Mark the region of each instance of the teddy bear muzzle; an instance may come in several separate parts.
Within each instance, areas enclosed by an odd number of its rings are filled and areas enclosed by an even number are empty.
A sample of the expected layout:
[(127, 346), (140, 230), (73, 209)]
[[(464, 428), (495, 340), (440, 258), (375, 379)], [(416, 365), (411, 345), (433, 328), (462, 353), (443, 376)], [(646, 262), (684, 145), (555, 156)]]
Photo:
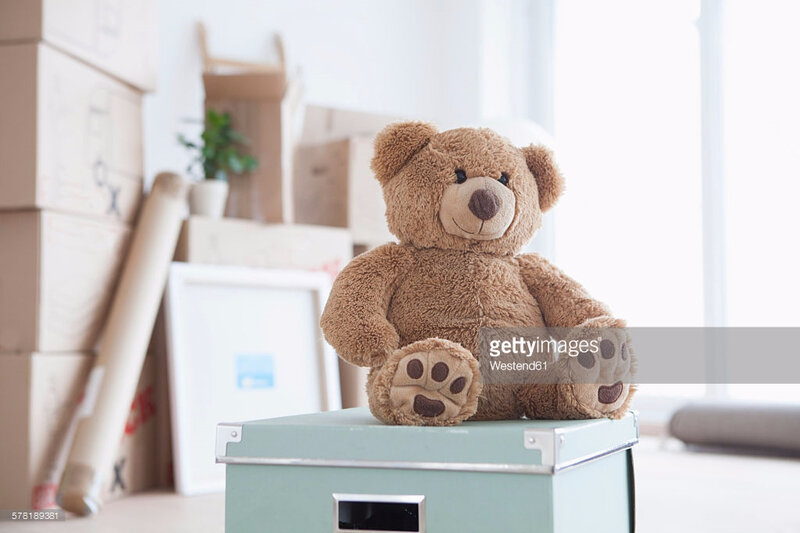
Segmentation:
[(446, 232), (459, 237), (476, 240), (489, 240), (501, 237), (511, 224), (515, 213), (516, 199), (511, 189), (490, 177), (479, 176), (470, 178), (462, 183), (451, 183), (445, 190), (440, 204), (439, 217)]

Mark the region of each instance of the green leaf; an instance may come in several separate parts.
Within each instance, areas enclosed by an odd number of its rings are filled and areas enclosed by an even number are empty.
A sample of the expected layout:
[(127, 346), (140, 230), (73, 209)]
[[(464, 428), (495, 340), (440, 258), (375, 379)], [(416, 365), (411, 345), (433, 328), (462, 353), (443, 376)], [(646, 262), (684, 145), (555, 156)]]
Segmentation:
[(197, 165), (201, 165), (206, 179), (227, 179), (227, 172), (241, 173), (254, 170), (259, 164), (253, 156), (240, 152), (241, 148), (249, 144), (248, 138), (232, 127), (232, 118), (229, 113), (208, 109), (205, 114), (204, 129), (200, 136), (200, 142), (189, 141), (184, 135), (177, 135), (179, 143), (196, 154), (187, 170), (193, 168)]
[(245, 171), (252, 171), (256, 169), (258, 165), (257, 161), (254, 157), (250, 155), (245, 155), (242, 159), (243, 166)]

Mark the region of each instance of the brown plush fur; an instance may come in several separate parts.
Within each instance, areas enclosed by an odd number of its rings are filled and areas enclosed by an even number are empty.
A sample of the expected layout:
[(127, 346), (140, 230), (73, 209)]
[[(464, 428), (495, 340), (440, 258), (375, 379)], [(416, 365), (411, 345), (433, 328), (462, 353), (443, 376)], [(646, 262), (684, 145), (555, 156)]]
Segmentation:
[[(372, 412), (380, 419), (389, 423), (447, 425), (466, 419), (509, 419), (522, 417), (563, 418), (617, 417), (625, 413), (634, 388), (626, 389), (626, 396), (611, 410), (598, 409), (586, 398), (597, 391), (578, 390), (574, 384), (478, 386), (471, 386), (452, 400), (436, 395), (448, 413), (458, 411), (458, 415), (421, 416), (389, 398), (400, 377), (409, 381), (414, 349), (424, 354), (434, 349), (430, 343), (444, 338), (451, 343), (440, 346), (437, 358), (468, 377), (478, 366), (459, 366), (465, 354), (477, 354), (480, 327), (623, 326), (602, 303), (592, 300), (581, 286), (536, 254), (515, 255), (541, 225), (542, 213), (553, 206), (563, 189), (563, 180), (548, 150), (537, 145), (519, 149), (489, 129), (458, 129), (439, 133), (429, 124), (416, 122), (391, 125), (376, 138), (372, 167), (383, 186), (388, 224), (400, 244), (387, 244), (357, 257), (341, 272), (334, 285), (321, 321), (326, 339), (346, 361), (371, 368), (368, 390)], [(477, 234), (493, 222), (479, 220), (460, 204), (443, 211), (442, 200), (461, 202), (456, 195), (445, 195), (445, 190), (457, 181), (456, 170), (463, 171), (468, 179), (480, 178), (495, 198), (509, 198), (498, 181), (505, 176), (514, 200), (513, 217), (502, 235), (487, 237)], [(439, 212), (455, 213), (474, 239), (444, 227)], [(431, 384), (432, 358), (419, 381)], [(393, 396), (408, 404), (415, 398), (401, 396), (396, 389)]]

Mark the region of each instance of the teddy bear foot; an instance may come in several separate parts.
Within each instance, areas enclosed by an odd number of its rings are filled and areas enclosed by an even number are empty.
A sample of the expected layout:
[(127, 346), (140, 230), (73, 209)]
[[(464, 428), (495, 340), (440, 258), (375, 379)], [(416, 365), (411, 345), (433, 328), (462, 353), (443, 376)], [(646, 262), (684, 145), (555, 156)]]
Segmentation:
[(478, 362), (469, 351), (458, 344), (447, 340), (432, 338), (410, 344), (396, 351), (379, 371), (373, 386), (372, 397), (373, 410), (383, 420), (392, 424), (437, 426), (456, 425), (476, 413), (481, 387)]
[(575, 357), (567, 357), (561, 373), (568, 378), (557, 387), (564, 404), (572, 406), (578, 418), (621, 418), (627, 411), (629, 403), (635, 388), (631, 383), (633, 362), (633, 354), (625, 329), (603, 329), (603, 339), (599, 344), (598, 353), (584, 352)]

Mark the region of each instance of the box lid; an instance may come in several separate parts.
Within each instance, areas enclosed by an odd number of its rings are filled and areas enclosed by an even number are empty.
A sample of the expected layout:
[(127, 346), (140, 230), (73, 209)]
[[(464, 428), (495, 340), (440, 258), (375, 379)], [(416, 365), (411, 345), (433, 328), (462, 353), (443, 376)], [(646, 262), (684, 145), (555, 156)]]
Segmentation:
[(217, 462), (232, 464), (286, 465), (474, 471), (539, 474), (552, 474), (631, 447), (638, 441), (638, 425), (636, 413), (632, 411), (620, 420), (603, 419), (566, 421), (532, 420), (469, 422), (453, 427), (390, 426), (377, 421), (365, 407), (241, 423), (218, 424), (216, 450)]

